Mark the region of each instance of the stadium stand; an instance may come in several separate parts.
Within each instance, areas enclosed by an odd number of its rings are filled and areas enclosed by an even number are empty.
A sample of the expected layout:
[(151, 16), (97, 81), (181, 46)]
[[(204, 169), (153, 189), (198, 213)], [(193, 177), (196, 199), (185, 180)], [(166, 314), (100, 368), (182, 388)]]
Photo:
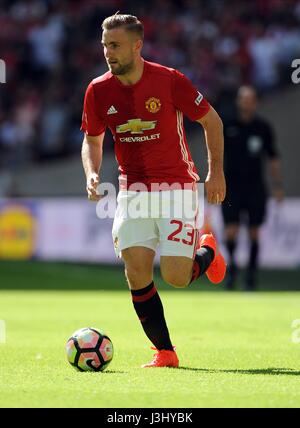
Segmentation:
[[(240, 84), (251, 83), (255, 85), (268, 104), (270, 97), (280, 101), (283, 93), (286, 105), (293, 111), (295, 85), (291, 86), (291, 60), (300, 56), (300, 0), (294, 0), (208, 0), (156, 0), (150, 3), (130, 0), (97, 1), (93, 0), (79, 1), (29, 0), (5, 1), (1, 2), (0, 19), (0, 53), (7, 66), (7, 84), (1, 84), (0, 113), (0, 193), (9, 195), (20, 194), (40, 194), (35, 184), (46, 181), (36, 179), (47, 170), (47, 186), (42, 190), (48, 194), (59, 193), (72, 194), (80, 191), (76, 179), (71, 185), (71, 178), (81, 174), (74, 158), (78, 158), (82, 137), (79, 129), (84, 91), (89, 81), (106, 70), (99, 40), (101, 21), (118, 10), (136, 14), (145, 24), (144, 58), (177, 68), (186, 73), (216, 107), (224, 119), (231, 115), (234, 108), (234, 93)], [(298, 130), (293, 131), (287, 122), (286, 126), (278, 127), (281, 144), (291, 144)], [(107, 157), (107, 176), (112, 180), (116, 179), (112, 167), (113, 159), (111, 138), (107, 137), (106, 145)], [(69, 179), (64, 190), (56, 184), (57, 170)], [(271, 111), (266, 108), (275, 122), (280, 119), (280, 107), (272, 103)], [(294, 184), (291, 188), (294, 195), (297, 191)], [(287, 179), (294, 179), (291, 172)], [(55, 171), (52, 181), (51, 171)]]

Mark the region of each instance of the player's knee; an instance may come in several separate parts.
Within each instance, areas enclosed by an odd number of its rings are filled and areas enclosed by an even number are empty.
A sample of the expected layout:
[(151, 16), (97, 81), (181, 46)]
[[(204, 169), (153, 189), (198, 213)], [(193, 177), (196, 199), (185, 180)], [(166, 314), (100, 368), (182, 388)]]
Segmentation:
[(141, 289), (151, 283), (152, 279), (151, 277), (151, 273), (145, 272), (145, 269), (141, 266), (129, 266), (125, 268), (125, 275), (130, 289), (135, 290)]
[(128, 281), (133, 282), (137, 281), (142, 275), (143, 273), (141, 267), (137, 266), (127, 266), (125, 269), (125, 275)]
[(183, 274), (177, 275), (176, 274), (172, 272), (173, 273), (167, 273), (163, 274), (163, 278), (165, 282), (172, 286), (176, 288), (185, 288), (189, 285), (190, 281), (190, 278), (186, 275)]

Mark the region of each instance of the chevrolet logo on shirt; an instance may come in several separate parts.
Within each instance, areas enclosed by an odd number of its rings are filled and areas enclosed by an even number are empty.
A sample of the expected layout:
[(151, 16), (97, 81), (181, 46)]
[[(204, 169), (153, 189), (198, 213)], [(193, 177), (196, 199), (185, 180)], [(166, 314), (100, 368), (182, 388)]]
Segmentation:
[(143, 121), (140, 119), (129, 119), (126, 124), (118, 125), (116, 128), (116, 132), (119, 133), (124, 133), (129, 132), (132, 134), (141, 134), (145, 133), (142, 131), (145, 131), (155, 129), (157, 121)]

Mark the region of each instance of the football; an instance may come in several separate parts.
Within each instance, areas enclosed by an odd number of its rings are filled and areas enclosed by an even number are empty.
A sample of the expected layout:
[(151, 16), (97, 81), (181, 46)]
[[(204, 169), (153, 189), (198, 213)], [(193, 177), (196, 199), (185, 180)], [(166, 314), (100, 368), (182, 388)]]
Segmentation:
[(106, 335), (100, 330), (96, 328), (83, 328), (74, 332), (67, 342), (66, 346), (67, 358), (70, 364), (76, 369), (80, 371), (92, 371), (96, 372), (105, 370), (112, 360), (114, 351), (112, 342), (107, 335)]

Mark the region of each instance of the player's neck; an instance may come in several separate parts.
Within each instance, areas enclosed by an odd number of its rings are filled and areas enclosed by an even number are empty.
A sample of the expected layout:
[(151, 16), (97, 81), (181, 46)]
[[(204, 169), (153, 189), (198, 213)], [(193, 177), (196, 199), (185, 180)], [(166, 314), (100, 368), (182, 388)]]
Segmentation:
[(118, 75), (116, 76), (123, 85), (133, 85), (137, 83), (141, 78), (143, 74), (144, 68), (144, 60), (141, 58), (139, 58), (136, 63), (134, 68), (130, 73), (123, 75)]

